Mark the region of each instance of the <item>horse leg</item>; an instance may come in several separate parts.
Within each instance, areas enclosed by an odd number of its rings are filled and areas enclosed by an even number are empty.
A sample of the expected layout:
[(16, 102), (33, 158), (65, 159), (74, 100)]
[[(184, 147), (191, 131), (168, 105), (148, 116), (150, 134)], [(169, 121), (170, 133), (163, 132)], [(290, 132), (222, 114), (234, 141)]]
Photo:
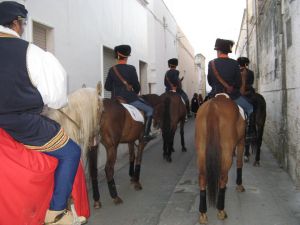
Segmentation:
[[(232, 145), (228, 145), (226, 149), (223, 149), (222, 153), (221, 166), (220, 176), (219, 183), (218, 195), (217, 200), (217, 207), (218, 211), (217, 216), (219, 220), (224, 220), (227, 218), (227, 214), (225, 210), (224, 211), (225, 205), (225, 197), (226, 185), (228, 181), (228, 173), (232, 165), (232, 155), (231, 153), (233, 148)], [(239, 152), (237, 152), (237, 157), (240, 157)], [(240, 156), (243, 157), (243, 155)]]
[(200, 168), (199, 169), (199, 175), (198, 180), (199, 178), (200, 195), (199, 212), (200, 213), (199, 218), (199, 223), (202, 224), (207, 224), (208, 222), (207, 211), (206, 192), (206, 181), (205, 162), (205, 153), (203, 154), (200, 153), (199, 155), (198, 164)]
[(244, 144), (245, 140), (243, 137), (239, 142), (237, 146), (237, 174), (236, 183), (237, 185), (236, 190), (239, 192), (244, 192), (245, 190), (245, 189), (242, 184), (242, 174), (243, 160), (243, 156)]
[(186, 152), (187, 150), (185, 146), (184, 133), (184, 128), (185, 120), (181, 120), (180, 125), (180, 132), (181, 138), (182, 152)]
[(135, 154), (134, 149), (134, 143), (128, 143), (129, 151), (129, 175), (131, 179), (131, 181), (133, 181), (134, 171)]
[(249, 151), (250, 147), (250, 143), (246, 143), (245, 146), (244, 163), (245, 162), (249, 162), (250, 152)]
[(135, 190), (141, 190), (142, 188), (142, 186), (140, 182), (140, 173), (142, 157), (144, 146), (145, 146), (143, 141), (141, 139), (139, 142), (137, 156), (135, 162), (134, 174), (133, 179), (134, 186)]
[(167, 134), (163, 131), (162, 130), (163, 134), (162, 132), (163, 142), (163, 157), (166, 161), (167, 159), (168, 144), (168, 138)]
[(98, 145), (94, 146), (91, 146), (89, 153), (88, 151), (89, 163), (89, 170), (91, 178), (92, 184), (93, 195), (94, 203), (94, 208), (96, 209), (101, 208), (100, 196), (98, 184), (98, 172), (97, 167)]
[(116, 187), (114, 179), (114, 167), (116, 160), (117, 152), (117, 148), (114, 146), (110, 146), (112, 147), (107, 148), (107, 159), (105, 167), (105, 171), (110, 195), (113, 199), (114, 203), (117, 204), (123, 203), (123, 200), (118, 196)]
[(262, 141), (263, 131), (263, 127), (259, 126), (257, 128), (256, 146), (256, 154), (255, 159), (254, 166), (260, 166), (260, 156)]
[(175, 133), (175, 131), (171, 130), (170, 133), (171, 131), (169, 138), (169, 140), (167, 140), (168, 142), (167, 155), (166, 159), (168, 162), (172, 162), (171, 153), (172, 155), (173, 144)]

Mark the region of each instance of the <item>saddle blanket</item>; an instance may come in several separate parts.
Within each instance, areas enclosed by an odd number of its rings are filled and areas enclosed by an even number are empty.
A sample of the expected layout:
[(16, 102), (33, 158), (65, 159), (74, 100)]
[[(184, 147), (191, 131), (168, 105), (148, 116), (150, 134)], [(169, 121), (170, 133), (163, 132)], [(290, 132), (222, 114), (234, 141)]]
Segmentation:
[[(239, 109), (240, 114), (245, 121), (246, 119), (246, 115), (243, 109), (243, 108), (238, 105), (237, 105)], [(224, 93), (218, 93), (220, 94), (216, 94), (215, 97), (220, 96), (218, 95), (222, 95), (226, 97), (226, 98), (230, 98), (228, 94)]]
[[(53, 191), (54, 185), (54, 175), (57, 164), (57, 159), (40, 152), (26, 149), (24, 145), (17, 142), (4, 131), (0, 128), (0, 178), (1, 182), (0, 189), (0, 225), (40, 225), (44, 223), (45, 214), (49, 206)], [(82, 164), (80, 162), (73, 186), (72, 195), (77, 215), (82, 216), (89, 217), (90, 213), (87, 191), (85, 180), (85, 176)]]
[(127, 110), (130, 114), (133, 119), (133, 120), (144, 123), (144, 118), (141, 112), (135, 107), (129, 104), (121, 103)]

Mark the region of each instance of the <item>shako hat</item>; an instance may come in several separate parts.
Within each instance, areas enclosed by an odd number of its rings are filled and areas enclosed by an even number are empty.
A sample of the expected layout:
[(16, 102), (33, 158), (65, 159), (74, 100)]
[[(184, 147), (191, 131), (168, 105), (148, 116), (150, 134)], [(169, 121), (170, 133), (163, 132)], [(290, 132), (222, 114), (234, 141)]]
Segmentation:
[(232, 52), (232, 48), (234, 44), (234, 42), (230, 40), (228, 40), (217, 38), (215, 43), (215, 47), (214, 50), (218, 50), (223, 52), (226, 53), (230, 53)]
[(123, 57), (129, 57), (131, 52), (131, 47), (128, 45), (118, 45), (120, 46), (116, 46), (114, 49), (114, 53), (115, 51), (116, 56), (119, 55)]
[(178, 59), (176, 58), (172, 58), (168, 60), (168, 65), (171, 66), (178, 66)]
[(237, 60), (240, 66), (245, 66), (249, 64), (250, 62), (248, 58), (246, 57), (239, 57)]

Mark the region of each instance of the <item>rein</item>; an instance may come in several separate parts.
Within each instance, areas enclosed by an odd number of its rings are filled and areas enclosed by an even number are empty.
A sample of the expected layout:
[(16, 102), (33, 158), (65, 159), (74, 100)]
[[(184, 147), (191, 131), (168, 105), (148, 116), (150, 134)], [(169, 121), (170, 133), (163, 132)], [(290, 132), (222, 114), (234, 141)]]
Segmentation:
[(77, 123), (69, 116), (60, 109), (57, 110), (66, 117), (80, 130), (80, 127), (78, 123)]

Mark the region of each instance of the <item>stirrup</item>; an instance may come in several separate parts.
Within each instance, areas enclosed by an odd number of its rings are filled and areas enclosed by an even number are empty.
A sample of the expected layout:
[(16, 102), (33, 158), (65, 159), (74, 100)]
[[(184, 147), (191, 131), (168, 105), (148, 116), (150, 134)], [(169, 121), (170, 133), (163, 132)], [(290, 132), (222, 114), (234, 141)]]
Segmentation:
[(143, 135), (143, 140), (144, 142), (148, 142), (156, 138), (156, 136), (152, 135), (148, 134), (150, 135), (144, 136)]

